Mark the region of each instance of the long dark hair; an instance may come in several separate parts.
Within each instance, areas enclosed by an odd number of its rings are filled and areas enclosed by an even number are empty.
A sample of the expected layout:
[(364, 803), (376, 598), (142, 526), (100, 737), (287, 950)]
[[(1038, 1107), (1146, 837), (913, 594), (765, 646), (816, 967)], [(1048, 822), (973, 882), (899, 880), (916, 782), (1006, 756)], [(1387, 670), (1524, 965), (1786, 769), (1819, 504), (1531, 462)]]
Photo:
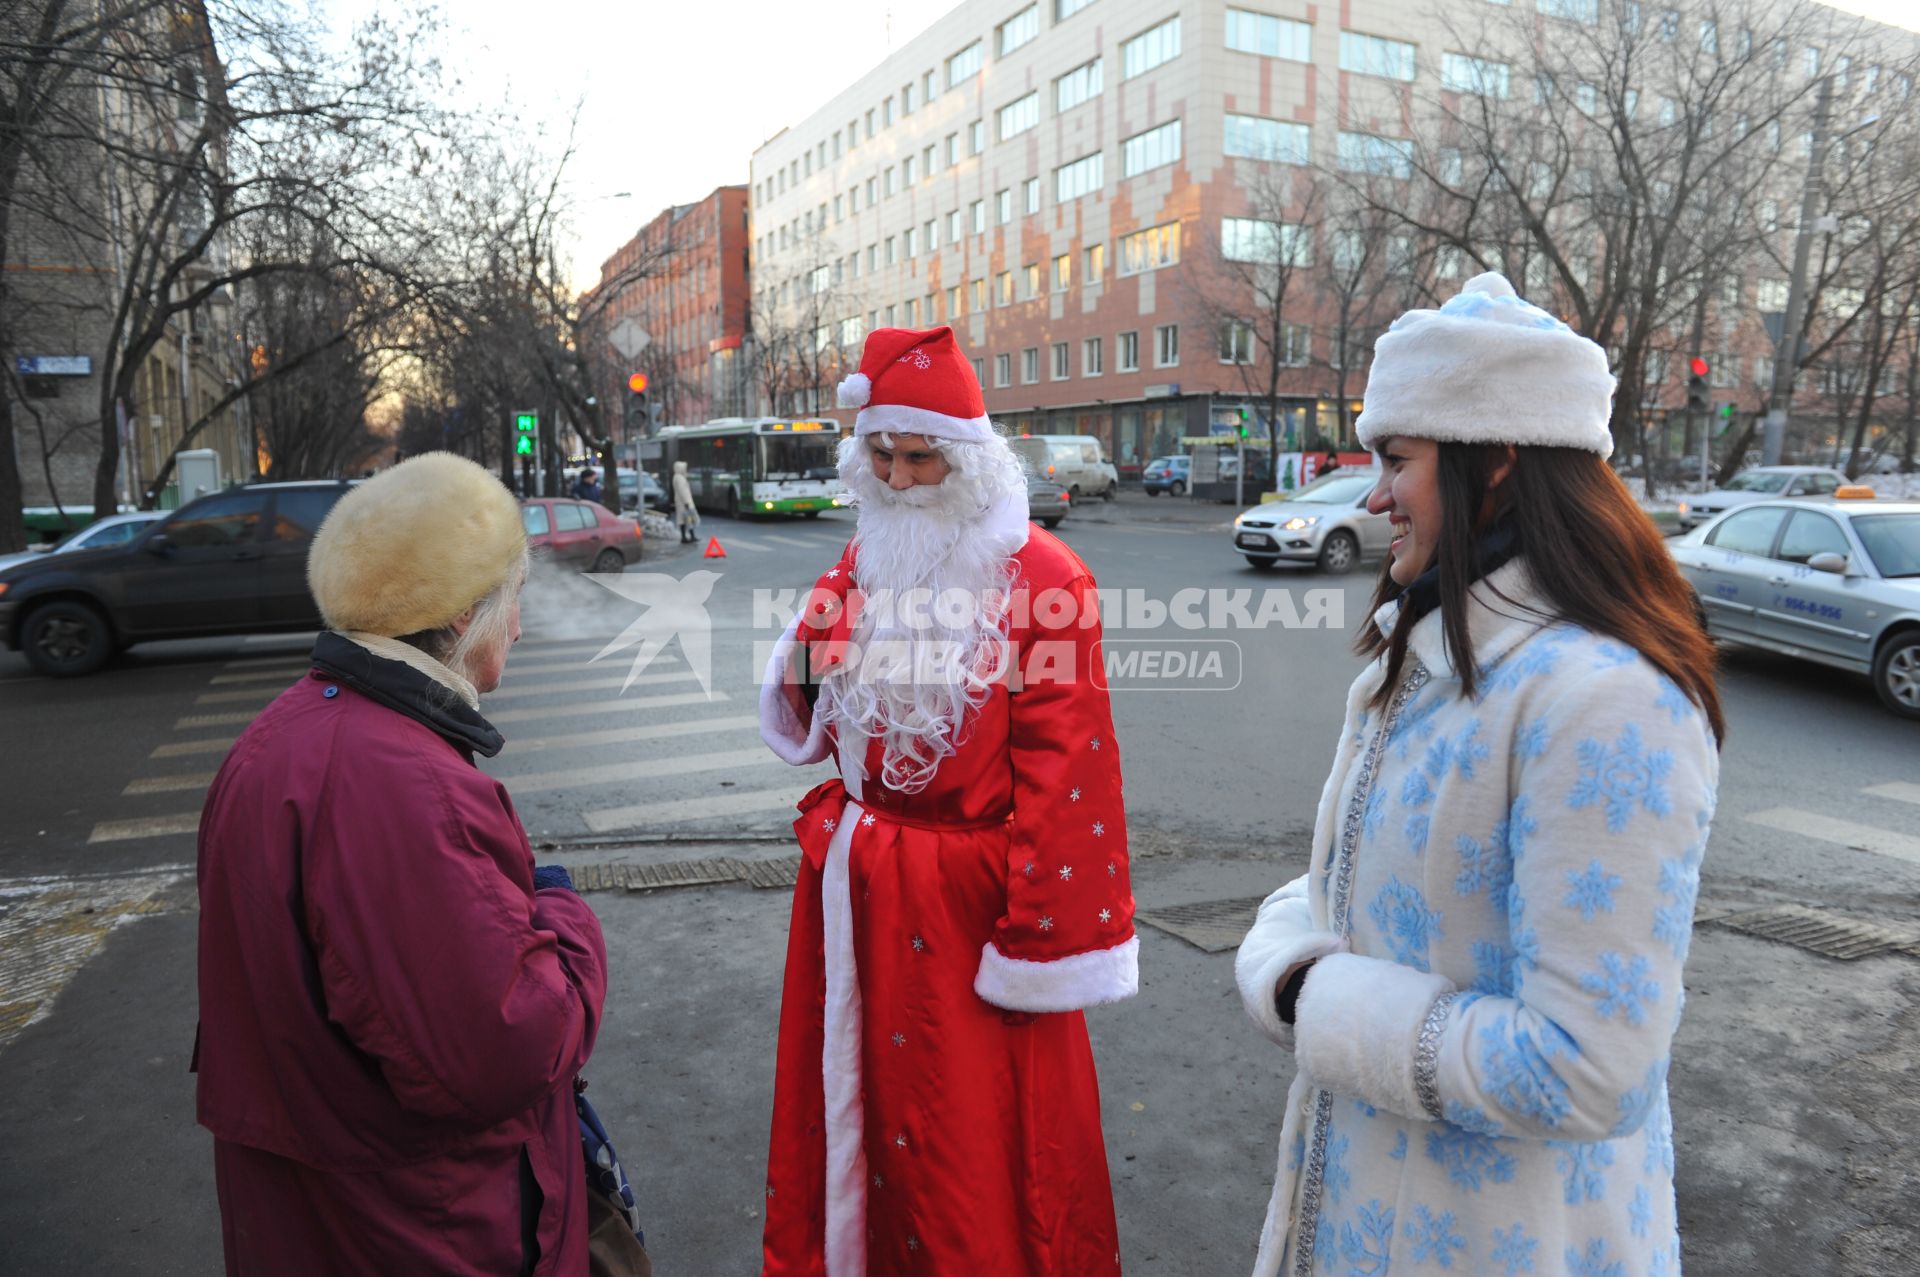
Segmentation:
[[(1549, 602), (1552, 616), (1614, 639), (1638, 651), (1705, 712), (1718, 742), (1726, 731), (1714, 679), (1715, 651), (1701, 625), (1693, 590), (1681, 576), (1656, 529), (1615, 474), (1595, 452), (1573, 448), (1476, 445), (1438, 443), (1437, 473), (1443, 516), (1436, 551), (1439, 604), (1446, 651), (1469, 697), (1478, 681), (1468, 633), (1466, 605), (1478, 539), (1496, 516), (1506, 523), (1515, 539), (1515, 557), (1524, 557), (1537, 591)], [(1373, 703), (1383, 707), (1400, 681), (1411, 625), (1395, 626), (1390, 639), (1369, 619), (1355, 642), (1358, 652), (1371, 657), (1386, 653), (1386, 677)], [(1389, 575), (1390, 563), (1382, 569), (1370, 611), (1400, 596), (1402, 589)], [(1490, 490), (1490, 476), (1510, 454), (1514, 462), (1503, 483)]]

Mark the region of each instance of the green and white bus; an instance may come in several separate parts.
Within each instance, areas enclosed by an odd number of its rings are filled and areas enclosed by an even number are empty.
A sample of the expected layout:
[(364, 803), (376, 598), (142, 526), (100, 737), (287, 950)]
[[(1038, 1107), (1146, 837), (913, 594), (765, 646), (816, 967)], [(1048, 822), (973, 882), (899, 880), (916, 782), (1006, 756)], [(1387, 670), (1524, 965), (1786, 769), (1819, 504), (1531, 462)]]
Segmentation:
[(801, 514), (811, 518), (842, 503), (835, 453), (844, 428), (829, 419), (727, 418), (697, 426), (669, 427), (660, 433), (665, 479), (670, 483), (675, 461), (685, 461), (696, 505), (701, 509), (730, 515)]

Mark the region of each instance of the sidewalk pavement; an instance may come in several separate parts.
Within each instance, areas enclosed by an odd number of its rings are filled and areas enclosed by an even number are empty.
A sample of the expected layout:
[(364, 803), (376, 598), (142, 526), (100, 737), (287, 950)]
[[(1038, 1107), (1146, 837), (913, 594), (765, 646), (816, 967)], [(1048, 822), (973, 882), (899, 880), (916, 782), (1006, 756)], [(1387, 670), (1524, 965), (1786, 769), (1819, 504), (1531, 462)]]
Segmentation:
[[(1852, 1277), (1909, 1272), (1920, 1247), (1920, 1161), (1909, 1134), (1920, 1127), (1920, 963), (1899, 954), (1840, 963), (1710, 922), (1699, 927), (1688, 971), (1689, 1008), (1672, 1057), (1680, 1210), (1688, 1277), (1794, 1273)], [(22, 1029), (0, 1017), (0, 1132), (0, 1273), (205, 1274), (221, 1270), (209, 1137), (193, 1124), (194, 935), (191, 874), (184, 865), (172, 884), (115, 917), (66, 918), (61, 935), (93, 935), (98, 946), (46, 1016)], [(657, 1272), (730, 1276), (756, 1273), (773, 1055), (791, 890), (736, 882), (681, 889), (587, 891), (604, 924), (614, 979), (589, 1079), (639, 1193)], [(1245, 1021), (1233, 983), (1231, 947), (1209, 952), (1152, 926), (1142, 926), (1141, 996), (1087, 1016), (1101, 1073), (1106, 1137), (1127, 1272), (1162, 1277), (1232, 1277), (1247, 1271), (1275, 1165), (1279, 1112), (1292, 1064)], [(1256, 899), (1299, 867), (1250, 848), (1193, 848), (1142, 840), (1134, 880), (1145, 912), (1231, 901), (1208, 931), (1205, 910), (1186, 910), (1187, 934), (1226, 947)], [(732, 847), (587, 848), (561, 857), (587, 883), (699, 857), (727, 856), (771, 869), (792, 857), (784, 843)], [(0, 884), (12, 900), (29, 886)]]

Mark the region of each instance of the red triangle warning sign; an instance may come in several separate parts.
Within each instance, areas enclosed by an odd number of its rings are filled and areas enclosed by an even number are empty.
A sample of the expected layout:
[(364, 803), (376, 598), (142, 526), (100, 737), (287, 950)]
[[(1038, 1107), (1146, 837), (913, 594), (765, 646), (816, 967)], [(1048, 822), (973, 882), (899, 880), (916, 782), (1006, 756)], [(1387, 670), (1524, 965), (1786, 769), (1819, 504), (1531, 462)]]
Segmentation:
[(726, 558), (726, 553), (718, 541), (717, 537), (710, 537), (702, 557), (709, 558)]

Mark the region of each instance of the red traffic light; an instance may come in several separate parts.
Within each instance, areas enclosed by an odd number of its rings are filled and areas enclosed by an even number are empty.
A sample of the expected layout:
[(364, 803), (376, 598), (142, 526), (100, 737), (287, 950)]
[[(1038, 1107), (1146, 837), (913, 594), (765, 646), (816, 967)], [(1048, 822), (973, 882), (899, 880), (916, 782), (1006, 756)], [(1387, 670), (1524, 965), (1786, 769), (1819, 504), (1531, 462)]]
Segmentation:
[(649, 377), (643, 372), (635, 372), (629, 378), (627, 384), (631, 392), (638, 394), (643, 393), (647, 390), (649, 383)]
[(1708, 362), (1703, 357), (1695, 356), (1689, 360), (1689, 372), (1696, 377), (1706, 377), (1710, 370)]

